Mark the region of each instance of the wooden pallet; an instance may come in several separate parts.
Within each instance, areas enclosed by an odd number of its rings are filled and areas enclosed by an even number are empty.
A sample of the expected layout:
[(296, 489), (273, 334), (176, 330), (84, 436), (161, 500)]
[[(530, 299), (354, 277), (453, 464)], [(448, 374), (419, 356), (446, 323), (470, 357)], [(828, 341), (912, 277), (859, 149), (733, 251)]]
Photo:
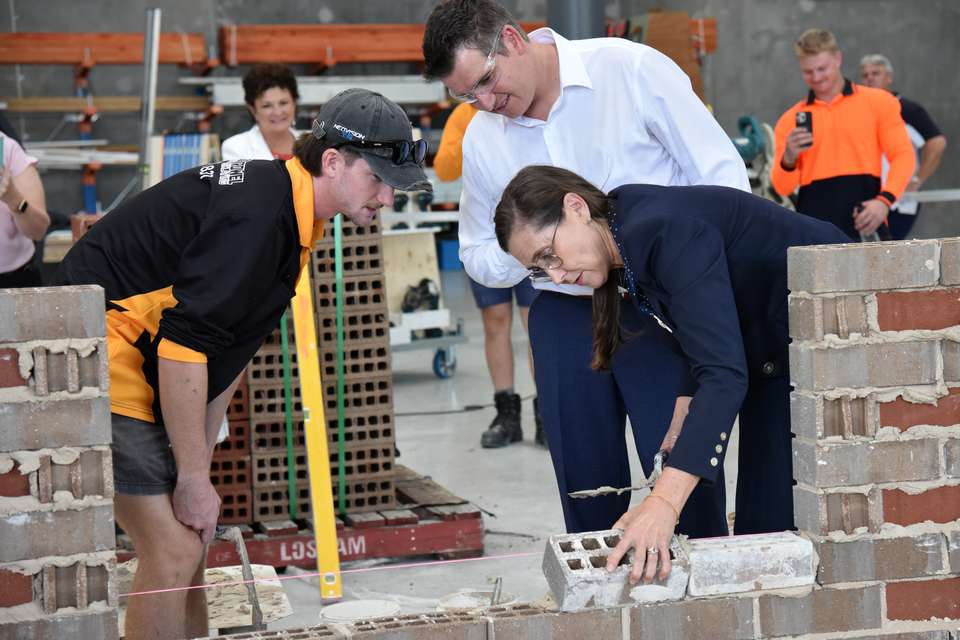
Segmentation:
[[(481, 511), (475, 506), (456, 496), (426, 476), (421, 475), (397, 464), (396, 484), (398, 508), (384, 511), (349, 515), (338, 518), (337, 531), (341, 562), (379, 558), (400, 558), (413, 556), (432, 555), (445, 559), (482, 556), (484, 530)], [(316, 551), (313, 531), (307, 522), (281, 521), (242, 526), (250, 562), (278, 567), (294, 566), (316, 569)], [(207, 567), (229, 566), (240, 563), (234, 544), (217, 540), (208, 549)], [(124, 536), (117, 541), (117, 562), (123, 562), (135, 556)]]

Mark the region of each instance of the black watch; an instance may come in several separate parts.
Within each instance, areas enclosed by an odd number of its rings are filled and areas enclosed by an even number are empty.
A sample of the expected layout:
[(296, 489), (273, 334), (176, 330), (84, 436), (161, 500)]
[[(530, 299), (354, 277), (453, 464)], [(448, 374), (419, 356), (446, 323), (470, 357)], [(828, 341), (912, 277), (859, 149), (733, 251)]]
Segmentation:
[(19, 213), (21, 214), (25, 213), (29, 205), (28, 201), (26, 199), (22, 199), (21, 201), (16, 208)]

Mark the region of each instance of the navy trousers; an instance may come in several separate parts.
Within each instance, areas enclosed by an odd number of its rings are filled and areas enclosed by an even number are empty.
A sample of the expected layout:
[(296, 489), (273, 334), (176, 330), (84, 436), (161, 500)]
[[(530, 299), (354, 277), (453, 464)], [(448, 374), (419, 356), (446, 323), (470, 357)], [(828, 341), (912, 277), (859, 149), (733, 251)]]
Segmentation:
[[(584, 499), (569, 499), (568, 492), (605, 486), (620, 487), (632, 485), (625, 436), (625, 418), (629, 415), (639, 459), (648, 474), (672, 417), (678, 390), (689, 369), (676, 341), (651, 318), (640, 313), (631, 303), (623, 301), (621, 316), (623, 325), (633, 336), (616, 351), (610, 372), (596, 372), (589, 367), (592, 353), (592, 303), (589, 299), (543, 291), (531, 305), (529, 331), (534, 357), (539, 405), (555, 470), (567, 532), (577, 532), (608, 529), (627, 511), (631, 497), (629, 493)], [(727, 535), (724, 480), (722, 469), (715, 483), (699, 483), (682, 512), (678, 531), (694, 537)]]
[(792, 482), (792, 436), (790, 428), (790, 389), (789, 376), (765, 379), (751, 376), (739, 417), (739, 442), (735, 529), (736, 534), (763, 533), (794, 529)]

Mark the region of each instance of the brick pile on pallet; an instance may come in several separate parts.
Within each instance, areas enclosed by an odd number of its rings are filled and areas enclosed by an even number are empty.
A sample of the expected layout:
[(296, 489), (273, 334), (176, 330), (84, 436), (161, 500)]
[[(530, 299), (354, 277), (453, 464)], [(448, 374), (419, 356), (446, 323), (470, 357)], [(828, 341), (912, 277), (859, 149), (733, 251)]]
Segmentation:
[[(630, 640), (647, 637), (698, 640), (789, 638), (793, 640), (958, 640), (960, 636), (960, 239), (796, 248), (789, 255), (792, 401), (796, 532), (686, 541), (673, 550), (676, 574), (664, 583), (630, 587), (624, 566), (607, 573), (605, 563), (620, 534), (612, 531), (553, 536), (548, 542), (543, 567), (559, 610), (528, 604), (490, 608), (474, 613), (409, 615), (283, 632), (304, 639), (403, 637), (412, 640), (442, 637)], [(237, 635), (248, 640), (281, 638), (280, 631)]]
[(113, 501), (114, 491), (110, 450), (111, 430), (103, 291), (98, 287), (82, 286), (61, 288), (0, 290), (0, 637), (16, 639), (117, 638)]
[[(357, 513), (394, 508), (395, 492), (393, 482), (394, 440), (389, 329), (379, 227), (378, 223), (362, 229), (345, 220), (343, 231), (344, 306), (345, 344), (345, 421), (344, 438), (347, 513)], [(290, 519), (281, 332), (279, 328), (268, 337), (251, 362), (228, 412), (232, 432), (245, 432), (247, 448), (240, 454), (241, 443), (237, 443), (234, 461), (246, 456), (249, 463), (248, 485), (252, 499), (249, 519), (235, 522), (265, 522)], [(334, 497), (338, 495), (338, 446), (336, 383), (336, 302), (333, 234), (329, 229), (324, 239), (316, 246), (311, 263), (319, 358)], [(292, 311), (288, 315), (288, 345), (291, 357), (293, 438), (297, 517), (307, 517), (311, 511), (302, 405)]]

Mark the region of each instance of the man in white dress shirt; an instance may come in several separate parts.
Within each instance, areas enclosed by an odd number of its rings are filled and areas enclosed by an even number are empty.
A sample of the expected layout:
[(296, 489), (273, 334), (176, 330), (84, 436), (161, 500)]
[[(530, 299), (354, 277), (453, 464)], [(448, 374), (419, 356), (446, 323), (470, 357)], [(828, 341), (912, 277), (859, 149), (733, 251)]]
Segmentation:
[[(648, 46), (610, 37), (570, 42), (547, 27), (526, 35), (507, 11), (493, 0), (446, 0), (435, 7), (427, 22), (423, 44), (426, 77), (440, 79), (455, 98), (472, 103), (481, 110), (470, 124), (463, 142), (463, 193), (461, 199), (460, 256), (470, 277), (487, 286), (513, 286), (531, 273), (498, 247), (492, 215), (505, 186), (522, 167), (534, 164), (556, 165), (577, 172), (605, 191), (630, 182), (669, 185), (714, 184), (749, 190), (745, 168), (732, 143), (693, 91), (688, 78), (670, 59)], [(568, 532), (607, 529), (627, 510), (630, 494), (570, 501), (567, 492), (604, 486), (629, 486), (630, 476), (624, 431), (625, 415), (629, 414), (643, 468), (650, 470), (654, 453), (669, 442), (663, 439), (676, 409), (681, 416), (685, 403), (677, 397), (691, 395), (691, 375), (672, 336), (630, 305), (622, 305), (624, 326), (638, 335), (620, 350), (610, 373), (591, 371), (591, 290), (581, 286), (536, 282), (542, 292), (531, 308), (530, 325), (538, 394)], [(724, 535), (726, 528), (722, 474), (714, 484), (697, 487), (681, 516), (679, 531), (693, 535)], [(618, 371), (630, 368), (633, 380), (642, 367), (643, 388), (619, 388)], [(750, 504), (763, 498), (751, 495)]]

